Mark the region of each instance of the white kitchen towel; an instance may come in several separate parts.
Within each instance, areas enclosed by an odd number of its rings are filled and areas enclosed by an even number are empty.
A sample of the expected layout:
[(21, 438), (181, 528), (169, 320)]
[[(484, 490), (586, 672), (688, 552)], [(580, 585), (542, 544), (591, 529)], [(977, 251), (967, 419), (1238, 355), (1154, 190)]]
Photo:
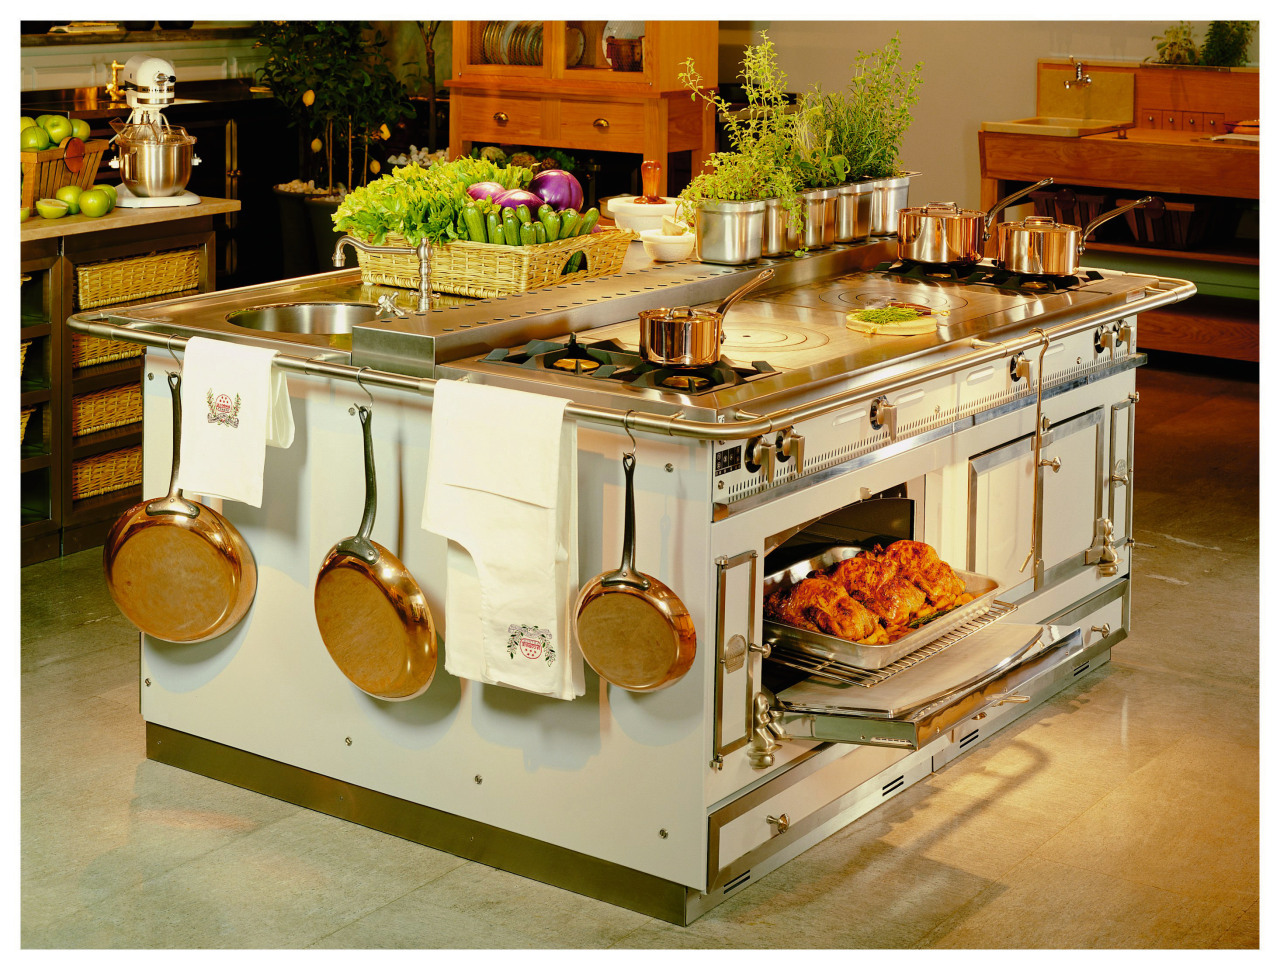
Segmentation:
[(182, 435), (178, 487), (203, 496), (219, 497), (261, 507), (266, 445), (285, 448), (291, 446), (295, 430), (285, 373), (272, 365), (275, 351), (193, 336), (185, 347), (182, 380)]
[(453, 675), (568, 700), (585, 692), (583, 660), (571, 636), (573, 602), (577, 594), (576, 425), (563, 414), (567, 401), (541, 395), (444, 379), (436, 384), (432, 412), (432, 430), (422, 528), (450, 539), (447, 563), (445, 667)]

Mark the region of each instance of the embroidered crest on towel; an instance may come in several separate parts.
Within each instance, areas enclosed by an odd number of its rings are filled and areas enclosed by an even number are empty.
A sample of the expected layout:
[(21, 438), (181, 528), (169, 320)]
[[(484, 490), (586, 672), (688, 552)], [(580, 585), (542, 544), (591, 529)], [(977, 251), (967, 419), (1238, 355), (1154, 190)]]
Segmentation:
[(239, 423), (238, 416), (241, 405), (241, 398), (239, 394), (235, 395), (234, 402), (227, 394), (219, 394), (215, 397), (213, 391), (209, 388), (206, 398), (209, 409), (207, 419), (208, 423), (222, 425), (237, 428)]
[(509, 636), (507, 646), (507, 651), (510, 658), (514, 659), (518, 654), (530, 660), (544, 659), (548, 667), (554, 663), (556, 655), (552, 640), (552, 633), (548, 630), (520, 624), (511, 624), (508, 629)]

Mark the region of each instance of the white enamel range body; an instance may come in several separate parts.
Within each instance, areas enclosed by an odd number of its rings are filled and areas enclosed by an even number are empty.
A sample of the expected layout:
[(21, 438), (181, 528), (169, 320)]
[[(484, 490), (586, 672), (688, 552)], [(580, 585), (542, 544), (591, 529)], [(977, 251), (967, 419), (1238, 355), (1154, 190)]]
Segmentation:
[[(403, 705), (376, 701), (351, 686), (332, 665), (315, 628), (311, 596), (315, 572), (332, 541), (352, 531), (363, 499), (358, 430), (348, 410), (363, 394), (348, 383), (290, 375), (298, 438), (290, 451), (270, 456), (263, 509), (225, 504), (258, 559), (260, 592), (246, 621), (219, 641), (179, 648), (143, 637), (142, 708), (146, 721), (421, 807), (447, 836), (432, 845), (685, 923), (953, 758), (1101, 662), (1127, 628), (1131, 458), (1137, 309), (1190, 295), (1170, 281), (1105, 274), (1050, 292), (864, 271), (765, 292), (735, 306), (725, 326), (729, 386), (705, 390), (619, 383), (610, 376), (631, 368), (638, 335), (634, 318), (577, 330), (571, 355), (602, 345), (593, 375), (537, 366), (540, 355), (563, 353), (571, 336), (528, 342), (436, 365), (436, 377), (514, 387), (660, 422), (763, 423), (751, 439), (686, 434), (581, 421), (578, 432), (579, 579), (583, 583), (618, 564), (622, 531), (622, 453), (636, 448), (637, 567), (668, 584), (688, 608), (699, 636), (695, 665), (678, 683), (647, 695), (618, 690), (588, 673), (587, 695), (567, 703), (457, 680), (441, 668), (427, 693)], [(767, 654), (762, 602), (768, 558), (801, 526), (841, 522), (881, 503), (906, 512), (900, 528), (959, 567), (997, 579), (1015, 622), (1042, 641), (1042, 657), (1019, 678), (969, 690), (948, 708), (960, 713), (888, 732), (812, 714)], [(423, 586), (448, 652), (443, 542), (418, 528), (430, 441), (431, 400), (409, 392), (375, 390), (374, 444), (381, 506), (373, 537), (394, 551)], [(934, 332), (916, 337), (871, 337), (844, 328), (846, 311), (890, 300), (941, 310)], [(163, 381), (146, 381), (145, 493), (160, 494), (167, 482), (169, 427)], [(169, 357), (149, 356), (146, 371), (162, 375)], [(1034, 450), (1037, 413), (1042, 412), (1041, 453)]]

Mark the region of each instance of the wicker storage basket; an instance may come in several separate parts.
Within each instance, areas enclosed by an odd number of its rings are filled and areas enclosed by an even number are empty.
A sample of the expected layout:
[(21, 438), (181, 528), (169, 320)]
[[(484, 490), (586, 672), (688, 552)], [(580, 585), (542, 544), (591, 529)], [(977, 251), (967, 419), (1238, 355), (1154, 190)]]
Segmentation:
[[(79, 369), (110, 362), (141, 357), (146, 353), (144, 345), (72, 332), (71, 339), (71, 360), (73, 369)], [(198, 289), (189, 289), (172, 294), (165, 294), (171, 298), (198, 294)], [(147, 297), (140, 300), (123, 302), (113, 306), (122, 307), (148, 302)]]
[(141, 388), (135, 384), (129, 384), (73, 397), (71, 410), (72, 436), (77, 437), (139, 422), (143, 413)]
[(86, 189), (94, 183), (102, 156), (108, 145), (107, 140), (91, 140), (84, 143), (85, 152), (79, 173), (70, 170), (64, 162), (65, 150), (59, 146), (39, 151), (21, 151), (22, 183), (22, 207), (32, 207), (37, 199), (53, 198), (58, 189), (73, 184)]
[(200, 248), (192, 247), (80, 265), (76, 267), (76, 307), (80, 310), (176, 293), (199, 286)]
[[(434, 291), (481, 298), (504, 296), (552, 285), (612, 274), (620, 271), (629, 243), (639, 235), (628, 230), (607, 229), (592, 234), (530, 246), (515, 246), (459, 241), (433, 248), (430, 260), (431, 286)], [(367, 253), (357, 250), (364, 283), (417, 289), (420, 284), (416, 255)], [(571, 255), (578, 251), (584, 252), (584, 268), (571, 273), (561, 273)], [(409, 247), (407, 241), (396, 233), (388, 233), (384, 245)]]
[(142, 478), (142, 448), (141, 445), (97, 455), (71, 463), (71, 493), (73, 501), (140, 485)]
[(20, 442), (24, 439), (28, 423), (35, 410), (34, 407), (21, 408), (21, 419)]
[(20, 375), (25, 366), (25, 361), (32, 341), (22, 341), (20, 344)]

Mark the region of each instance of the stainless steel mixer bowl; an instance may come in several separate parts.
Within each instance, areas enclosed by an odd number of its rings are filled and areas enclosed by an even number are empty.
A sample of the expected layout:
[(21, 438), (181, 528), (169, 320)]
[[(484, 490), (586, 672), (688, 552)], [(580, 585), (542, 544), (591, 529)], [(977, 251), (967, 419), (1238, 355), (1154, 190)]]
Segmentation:
[(191, 175), (194, 137), (184, 135), (180, 138), (167, 139), (162, 142), (119, 139), (119, 169), (122, 181), (133, 195), (144, 198), (161, 198), (176, 195), (184, 190)]

